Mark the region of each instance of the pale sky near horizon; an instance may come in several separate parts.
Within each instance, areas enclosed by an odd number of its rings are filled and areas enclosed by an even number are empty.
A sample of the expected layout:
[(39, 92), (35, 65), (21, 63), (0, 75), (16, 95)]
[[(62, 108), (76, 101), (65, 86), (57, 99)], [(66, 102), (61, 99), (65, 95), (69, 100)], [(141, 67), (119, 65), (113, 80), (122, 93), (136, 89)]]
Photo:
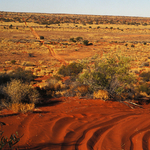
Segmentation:
[(58, 13), (77, 14), (83, 14), (100, 15), (104, 15), (123, 16), (133, 16), (146, 17), (150, 17), (150, 0), (0, 0), (0, 11), (20, 12), (29, 12), (48, 13)]

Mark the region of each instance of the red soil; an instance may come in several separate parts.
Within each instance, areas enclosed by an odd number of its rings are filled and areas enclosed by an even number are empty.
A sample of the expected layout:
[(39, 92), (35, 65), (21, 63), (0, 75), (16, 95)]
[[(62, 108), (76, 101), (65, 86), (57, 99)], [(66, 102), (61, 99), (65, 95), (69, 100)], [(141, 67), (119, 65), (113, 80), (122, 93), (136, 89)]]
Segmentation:
[(37, 108), (33, 113), (19, 114), (15, 114), (7, 110), (1, 111), (0, 117), (0, 121), (7, 123), (3, 127), (4, 135), (10, 136), (11, 133), (18, 131), (19, 135), (23, 135), (19, 143), (17, 143), (16, 147), (21, 150), (25, 149), (38, 150), (81, 150), (123, 150), (145, 150), (150, 149), (150, 105), (144, 105), (143, 108), (136, 107), (133, 109), (122, 103), (118, 102), (97, 100), (87, 99), (79, 99), (75, 97), (70, 97), (68, 98), (63, 97), (55, 99), (47, 100), (45, 104)]

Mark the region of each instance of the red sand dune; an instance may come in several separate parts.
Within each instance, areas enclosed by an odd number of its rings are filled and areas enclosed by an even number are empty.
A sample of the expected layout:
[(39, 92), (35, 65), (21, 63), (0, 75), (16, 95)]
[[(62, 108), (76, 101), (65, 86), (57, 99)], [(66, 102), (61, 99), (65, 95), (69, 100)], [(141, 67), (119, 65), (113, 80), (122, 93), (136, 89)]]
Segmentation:
[(60, 98), (48, 100), (47, 99), (46, 103), (36, 109), (33, 113), (19, 114), (14, 114), (6, 110), (1, 111), (0, 120), (6, 123), (6, 126), (3, 125), (4, 135), (10, 136), (11, 133), (15, 133), (15, 131), (18, 131), (19, 135), (23, 135), (20, 141), (16, 146), (18, 149), (43, 150), (146, 150), (150, 149), (150, 105), (144, 105), (143, 108), (135, 107), (132, 109), (123, 103), (110, 101), (105, 102), (101, 100), (81, 99), (75, 97), (71, 97), (67, 98), (64, 97)]

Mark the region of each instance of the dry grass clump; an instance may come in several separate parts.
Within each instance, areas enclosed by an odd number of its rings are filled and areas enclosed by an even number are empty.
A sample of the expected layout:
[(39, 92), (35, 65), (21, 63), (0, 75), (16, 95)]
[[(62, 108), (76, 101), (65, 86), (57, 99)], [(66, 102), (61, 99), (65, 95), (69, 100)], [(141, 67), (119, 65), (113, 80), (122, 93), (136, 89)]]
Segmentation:
[(29, 110), (29, 111), (33, 110), (34, 106), (38, 101), (39, 94), (37, 90), (33, 89), (28, 83), (24, 83), (20, 80), (13, 79), (5, 85), (1, 86), (1, 95), (3, 96), (3, 100), (1, 100), (1, 104), (4, 106), (9, 107), (17, 112), (22, 111), (20, 112), (25, 112)]
[(85, 96), (88, 92), (89, 94), (89, 86), (87, 85), (81, 85), (77, 87), (76, 90), (77, 91), (76, 96)]
[(26, 104), (28, 103), (24, 104), (26, 103), (22, 104), (24, 103), (13, 103), (10, 107), (10, 109), (14, 111), (15, 112), (20, 112), (25, 113), (29, 111), (33, 111), (35, 107), (35, 104), (34, 103)]
[(44, 85), (39, 88), (38, 89), (39, 92), (42, 97), (52, 97), (59, 96), (63, 96), (63, 95), (59, 93), (65, 93), (61, 91), (65, 90), (67, 88), (67, 84), (66, 86), (58, 77), (51, 77), (51, 78), (44, 82), (46, 83), (42, 84)]
[(7, 85), (2, 88), (3, 93), (5, 96), (7, 100), (11, 101), (11, 103), (19, 103), (23, 102), (32, 103), (36, 103), (38, 99), (38, 95), (39, 96), (36, 90), (33, 89), (29, 84), (25, 83), (24, 83), (20, 80), (13, 79), (13, 80), (10, 81), (12, 82), (7, 83)]
[(98, 90), (99, 91), (95, 91), (93, 94), (93, 98), (96, 99), (108, 100), (109, 98), (109, 93), (105, 90)]

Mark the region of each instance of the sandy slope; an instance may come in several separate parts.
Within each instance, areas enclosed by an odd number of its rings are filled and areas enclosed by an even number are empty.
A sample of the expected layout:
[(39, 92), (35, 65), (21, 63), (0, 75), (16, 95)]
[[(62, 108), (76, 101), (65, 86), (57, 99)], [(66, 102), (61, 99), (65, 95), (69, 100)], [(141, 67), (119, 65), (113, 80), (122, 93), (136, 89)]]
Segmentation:
[(5, 109), (1, 113), (0, 120), (6, 123), (7, 125), (3, 127), (4, 132), (8, 137), (11, 133), (15, 133), (16, 129), (19, 133), (19, 135), (23, 135), (20, 141), (16, 146), (20, 149), (45, 150), (93, 150), (91, 149), (98, 150), (146, 150), (150, 149), (150, 105), (146, 105), (142, 108), (138, 108), (132, 109), (125, 105), (119, 102), (105, 102), (101, 100), (96, 100), (78, 99), (73, 97), (71, 98), (60, 98), (47, 101), (47, 104), (38, 107), (33, 113), (23, 114), (13, 114)]

